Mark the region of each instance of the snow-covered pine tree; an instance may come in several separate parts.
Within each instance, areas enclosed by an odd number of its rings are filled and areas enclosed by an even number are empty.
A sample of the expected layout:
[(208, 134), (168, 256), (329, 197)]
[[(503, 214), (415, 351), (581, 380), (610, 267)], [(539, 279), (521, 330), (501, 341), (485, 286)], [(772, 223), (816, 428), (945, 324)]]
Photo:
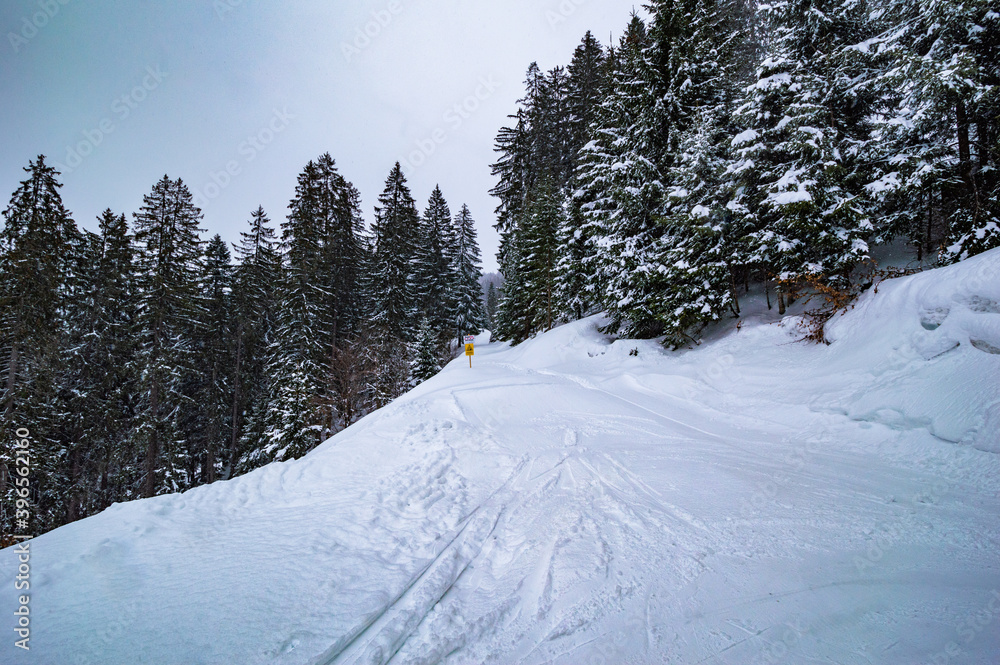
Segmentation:
[(453, 280), (451, 287), (454, 306), (451, 320), (453, 328), (450, 332), (455, 335), (459, 344), (463, 342), (465, 335), (477, 335), (486, 327), (486, 314), (483, 307), (480, 280), (482, 276), (481, 265), (481, 251), (478, 243), (475, 222), (467, 205), (463, 205), (454, 218)]
[(558, 245), (557, 233), (563, 222), (562, 198), (551, 178), (547, 177), (539, 183), (517, 237), (517, 252), (513, 256), (514, 261), (512, 273), (514, 277), (506, 282), (503, 295), (498, 307), (499, 334), (516, 344), (533, 334), (551, 329), (558, 320), (558, 307), (556, 285), (556, 265)]
[(732, 141), (739, 155), (729, 169), (736, 178), (736, 195), (730, 207), (739, 225), (748, 229), (752, 251), (743, 261), (762, 265), (785, 280), (809, 275), (841, 286), (849, 281), (853, 267), (868, 256), (868, 239), (873, 230), (864, 188), (868, 181), (863, 153), (869, 133), (868, 116), (870, 109), (857, 83), (860, 73), (854, 47), (865, 40), (870, 30), (865, 4), (851, 0), (784, 0), (763, 7), (765, 26), (770, 35), (766, 56), (757, 71), (756, 82), (748, 86), (737, 114), (742, 130)]
[(372, 408), (381, 408), (406, 391), (410, 384), (409, 344), (417, 338), (418, 325), (415, 321), (419, 311), (416, 291), (417, 281), (415, 268), (420, 218), (400, 165), (396, 163), (387, 178), (385, 188), (380, 197), (370, 241), (370, 256), (365, 283), (365, 296), (368, 303), (368, 319), (366, 356), (368, 388)]
[(246, 428), (238, 472), (244, 472), (274, 460), (300, 458), (336, 430), (339, 418), (335, 410), (335, 397), (329, 384), (330, 368), (339, 347), (347, 343), (359, 328), (361, 316), (358, 286), (364, 255), (359, 195), (355, 187), (344, 179), (328, 153), (308, 163), (300, 175), (282, 235), (285, 267), (274, 337), (269, 346), (267, 371), (271, 378), (268, 395)]
[(421, 227), (415, 239), (414, 266), (414, 291), (421, 319), (426, 321), (437, 337), (438, 355), (443, 356), (447, 349), (448, 341), (453, 337), (454, 315), (458, 302), (454, 286), (458, 281), (455, 256), (457, 242), (452, 222), (450, 209), (438, 185), (432, 193), (422, 219)]
[(24, 169), (29, 176), (13, 194), (4, 214), (4, 227), (0, 236), (0, 284), (3, 309), (2, 328), (4, 370), (2, 411), (4, 426), (10, 425), (16, 409), (30, 403), (18, 397), (32, 377), (29, 368), (39, 355), (57, 351), (65, 323), (60, 316), (64, 311), (65, 299), (74, 268), (70, 247), (79, 242), (79, 231), (63, 204), (59, 191), (62, 185), (57, 180), (58, 173), (40, 156)]
[(603, 48), (589, 31), (574, 53), (569, 69), (569, 102), (572, 137), (570, 149), (573, 159), (573, 176), (567, 184), (568, 209), (558, 233), (557, 297), (563, 318), (579, 319), (590, 313), (597, 299), (589, 268), (594, 263), (593, 246), (588, 237), (588, 228), (583, 210), (584, 196), (576, 196), (579, 186), (577, 170), (580, 162), (580, 152), (588, 142), (597, 106), (606, 92), (607, 68), (608, 59)]
[(659, 265), (650, 274), (651, 289), (659, 295), (651, 306), (667, 344), (676, 347), (690, 343), (702, 326), (721, 317), (728, 308), (739, 311), (734, 275), (745, 268), (739, 264), (728, 234), (732, 232), (723, 175), (729, 157), (733, 125), (730, 115), (752, 53), (750, 7), (744, 0), (702, 0), (679, 15), (676, 3), (658, 2), (651, 6), (653, 18), (650, 34), (654, 44), (647, 52), (647, 60), (652, 60), (666, 91), (658, 124), (668, 128), (667, 150), (661, 169), (668, 188), (658, 223), (661, 230), (653, 252)]
[(63, 483), (53, 526), (85, 517), (104, 509), (113, 502), (134, 498), (137, 461), (131, 434), (131, 420), (137, 382), (134, 352), (136, 314), (131, 241), (124, 216), (107, 210), (98, 218), (100, 234), (85, 232), (79, 262), (74, 274), (77, 287), (69, 299), (68, 333), (60, 373), (60, 405), (63, 412), (59, 438), (65, 455), (63, 468), (48, 471), (46, 475)]
[[(232, 299), (234, 344), (232, 402), (230, 406), (231, 436), (223, 469), (223, 477), (229, 477), (243, 452), (241, 447), (246, 433), (245, 428), (249, 414), (262, 410), (268, 393), (268, 378), (265, 373), (269, 345), (274, 339), (278, 302), (278, 289), (283, 280), (283, 268), (275, 231), (264, 209), (260, 206), (251, 215), (248, 230), (241, 232), (240, 242), (234, 247), (238, 263), (234, 274)], [(264, 431), (258, 430), (249, 438), (260, 441)]]
[(370, 291), (367, 295), (371, 325), (381, 329), (390, 337), (402, 341), (414, 339), (417, 327), (414, 320), (417, 310), (417, 298), (415, 293), (414, 256), (420, 224), (420, 217), (400, 165), (396, 163), (386, 180), (385, 189), (379, 198), (380, 206), (376, 208), (376, 218), (373, 230), (374, 238), (374, 253), (368, 287)]
[(529, 308), (530, 294), (528, 287), (528, 275), (524, 271), (526, 250), (524, 233), (511, 234), (508, 238), (501, 270), (505, 277), (503, 287), (500, 293), (495, 318), (493, 334), (496, 339), (509, 341), (516, 345), (528, 339), (533, 333), (534, 316)]
[(190, 336), (193, 322), (200, 316), (200, 278), (202, 274), (202, 244), (199, 239), (201, 211), (193, 205), (191, 192), (182, 181), (164, 176), (144, 198), (144, 204), (135, 217), (136, 266), (139, 301), (141, 391), (143, 398), (138, 407), (136, 437), (144, 450), (141, 486), (141, 496), (148, 497), (165, 492), (175, 492), (189, 488), (194, 479), (190, 477), (187, 445), (178, 418), (186, 398), (184, 387), (193, 369), (194, 360)]
[(903, 2), (886, 0), (881, 15), (882, 34), (859, 49), (875, 61), (875, 73), (866, 83), (878, 94), (883, 105), (875, 116), (879, 121), (870, 152), (878, 167), (868, 188), (880, 201), (884, 221), (879, 227), (880, 242), (903, 235), (915, 246), (919, 259), (936, 254), (944, 261), (958, 260), (1000, 245), (1000, 130), (996, 109), (1000, 106), (1000, 14), (992, 3), (982, 0), (926, 0)]
[(634, 14), (619, 47), (609, 55), (609, 93), (596, 111), (589, 144), (582, 150), (578, 189), (575, 195), (585, 216), (584, 235), (592, 247), (593, 266), (589, 269), (593, 282), (602, 285), (603, 304), (617, 324), (624, 324), (628, 335), (646, 336), (660, 332), (655, 304), (660, 294), (650, 287), (650, 276), (658, 267), (653, 251), (660, 232), (657, 221), (665, 191), (660, 164), (664, 152), (664, 129), (659, 122), (665, 102), (658, 97), (664, 87), (653, 79), (655, 71), (645, 57), (650, 42), (645, 23)]
[[(580, 127), (575, 112), (583, 113), (589, 92), (579, 92), (574, 102), (574, 81), (564, 68), (558, 67), (545, 76), (534, 62), (529, 68), (526, 81), (526, 95), (520, 102), (521, 108), (515, 117), (518, 121), (515, 127), (502, 129), (496, 141), (496, 151), (502, 155), (493, 166), (493, 172), (500, 180), (491, 193), (500, 199), (497, 228), (501, 234), (499, 258), (500, 270), (508, 284), (498, 309), (497, 332), (499, 338), (520, 340), (535, 332), (535, 318), (526, 312), (531, 305), (521, 298), (530, 298), (529, 292), (522, 289), (528, 278), (515, 272), (524, 266), (527, 245), (524, 237), (529, 224), (531, 202), (540, 196), (546, 197), (555, 190), (561, 198), (572, 181), (576, 167)], [(590, 84), (582, 80), (589, 75), (581, 71), (578, 86), (585, 89)], [(555, 243), (556, 228), (551, 242)]]
[(496, 317), (499, 299), (498, 291), (495, 284), (491, 282), (488, 287), (486, 298), (486, 310), (487, 324), (490, 330), (494, 330), (496, 323)]
[(101, 240), (96, 234), (86, 231), (82, 234), (80, 246), (72, 248), (77, 257), (66, 299), (66, 324), (61, 346), (61, 363), (56, 372), (57, 396), (51, 406), (61, 422), (51, 434), (60, 447), (58, 459), (42, 461), (55, 503), (49, 507), (48, 528), (79, 519), (87, 515), (93, 489), (94, 470), (91, 457), (100, 444), (93, 435), (92, 430), (103, 406), (96, 392), (97, 377), (105, 369), (96, 365), (93, 355), (93, 300), (95, 296), (91, 288), (96, 280), (95, 271), (99, 264)]
[(551, 330), (558, 321), (559, 311), (557, 284), (558, 232), (564, 224), (563, 197), (553, 184), (546, 180), (540, 183), (524, 232), (526, 252), (523, 270), (527, 276), (527, 290), (530, 295), (529, 310), (534, 316), (533, 329), (540, 332)]
[(414, 347), (411, 374), (414, 384), (418, 385), (436, 375), (441, 370), (440, 359), (440, 342), (438, 333), (426, 317), (422, 320)]
[(182, 412), (184, 430), (189, 443), (189, 473), (194, 483), (212, 483), (222, 475), (224, 465), (228, 459), (232, 433), (231, 410), (233, 383), (234, 347), (232, 284), (233, 272), (229, 248), (219, 235), (215, 235), (206, 245), (200, 284), (202, 304), (192, 332), (195, 364), (187, 389), (190, 400)]
[(603, 47), (589, 30), (574, 52), (568, 71), (569, 75), (568, 90), (569, 123), (571, 130), (569, 154), (573, 161), (573, 172), (575, 173), (579, 152), (589, 140), (590, 127), (594, 119), (595, 111), (605, 92), (607, 58)]
[(141, 471), (137, 443), (132, 435), (140, 376), (137, 364), (138, 322), (137, 296), (133, 240), (124, 214), (117, 215), (108, 208), (99, 218), (99, 245), (92, 274), (89, 323), (91, 328), (84, 340), (83, 352), (89, 356), (96, 371), (88, 397), (94, 405), (93, 417), (86, 429), (86, 447), (88, 451), (88, 461), (93, 473), (89, 503), (82, 506), (83, 515), (93, 514), (110, 506), (113, 502), (130, 500), (138, 496), (137, 480)]
[(572, 320), (578, 320), (590, 313), (596, 299), (594, 292), (595, 288), (587, 268), (593, 263), (593, 247), (585, 234), (586, 226), (581, 200), (572, 198), (569, 202), (569, 207), (557, 232), (556, 299), (560, 312), (560, 317)]
[[(68, 344), (75, 331), (74, 319), (81, 289), (80, 271), (84, 240), (62, 202), (57, 172), (40, 156), (24, 169), (28, 176), (14, 192), (3, 214), (4, 226), (0, 234), (0, 346), (2, 398), (0, 402), (0, 426), (12, 436), (15, 429), (30, 423), (36, 463), (32, 465), (30, 501), (33, 505), (28, 530), (38, 534), (64, 522), (67, 491), (68, 430), (80, 422), (75, 419), (66, 422), (72, 390), (78, 385), (78, 364), (69, 365), (73, 353)], [(1, 528), (9, 533), (25, 533), (26, 529), (14, 529), (13, 496), (8, 474), (12, 450), (6, 446), (0, 449), (0, 503), (3, 507)]]

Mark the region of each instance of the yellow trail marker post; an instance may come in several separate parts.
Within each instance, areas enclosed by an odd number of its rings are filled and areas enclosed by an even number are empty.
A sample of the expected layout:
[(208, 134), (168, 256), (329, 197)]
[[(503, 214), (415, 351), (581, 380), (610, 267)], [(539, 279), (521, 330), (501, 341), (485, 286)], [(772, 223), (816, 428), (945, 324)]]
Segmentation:
[(469, 358), (469, 363), (471, 369), (472, 367), (472, 358), (475, 353), (474, 344), (475, 336), (465, 336), (465, 353)]

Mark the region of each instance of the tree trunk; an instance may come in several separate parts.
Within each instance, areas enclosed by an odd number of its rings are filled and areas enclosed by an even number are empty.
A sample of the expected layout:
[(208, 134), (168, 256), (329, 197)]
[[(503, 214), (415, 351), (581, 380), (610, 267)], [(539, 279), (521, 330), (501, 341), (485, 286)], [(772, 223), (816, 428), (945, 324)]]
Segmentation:
[[(3, 422), (10, 427), (14, 426), (11, 420), (13, 414), (14, 402), (14, 387), (16, 382), (16, 378), (18, 359), (18, 345), (15, 337), (12, 343), (9, 368), (6, 384), (6, 403), (4, 407), (4, 413)], [(0, 461), (0, 497), (5, 496), (9, 476), (9, 472), (6, 462)]]
[(242, 423), (240, 408), (242, 401), (242, 386), (243, 342), (243, 324), (239, 321), (237, 331), (237, 349), (234, 374), (234, 383), (232, 413), (232, 431), (228, 462), (229, 468), (232, 469), (235, 465), (235, 457), (241, 435)]
[(739, 302), (738, 289), (736, 281), (735, 268), (730, 265), (730, 285), (734, 312), (738, 317), (741, 313), (741, 311)]
[(971, 176), (971, 157), (969, 131), (969, 122), (964, 100), (959, 100), (956, 106), (956, 116), (960, 169), (960, 174), (966, 189), (966, 193), (970, 193), (972, 189)]
[(161, 313), (154, 319), (152, 347), (150, 355), (150, 365), (148, 370), (151, 376), (150, 395), (150, 404), (151, 428), (144, 465), (145, 475), (143, 490), (143, 497), (148, 499), (156, 495), (156, 468), (160, 453), (161, 444), (160, 437), (160, 373), (158, 365), (160, 361), (162, 339), (164, 326)]
[(108, 508), (112, 502), (109, 499), (109, 480), (110, 452), (106, 450), (104, 457), (101, 464), (102, 466), (101, 470), (99, 487), (100, 495), (99, 505), (102, 510)]
[(212, 389), (208, 392), (212, 401), (211, 407), (209, 412), (210, 424), (208, 431), (208, 439), (206, 443), (205, 467), (203, 471), (203, 478), (205, 483), (208, 484), (215, 482), (216, 478), (215, 470), (216, 458), (215, 446), (219, 435), (219, 395), (216, 394), (216, 388), (218, 380), (218, 362), (216, 361), (213, 365), (211, 385)]
[(159, 435), (159, 384), (158, 379), (154, 377), (150, 392), (150, 408), (152, 425), (147, 445), (144, 465), (145, 477), (143, 491), (143, 498), (149, 498), (155, 496), (156, 484), (155, 475), (160, 446)]
[(12, 343), (8, 373), (6, 384), (6, 403), (4, 407), (4, 420), (9, 421), (12, 416), (14, 405), (14, 391), (19, 359), (19, 351), (17, 339), (18, 331), (15, 329), (15, 335)]
[(69, 500), (66, 515), (66, 522), (71, 523), (76, 521), (82, 517), (80, 506), (80, 490), (78, 485), (81, 474), (80, 451), (78, 447), (71, 455), (70, 488)]

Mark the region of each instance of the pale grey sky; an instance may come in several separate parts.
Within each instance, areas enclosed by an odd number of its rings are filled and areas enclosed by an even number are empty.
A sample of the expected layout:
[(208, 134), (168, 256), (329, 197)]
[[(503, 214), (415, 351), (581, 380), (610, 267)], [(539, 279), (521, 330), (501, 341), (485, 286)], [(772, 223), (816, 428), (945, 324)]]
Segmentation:
[(298, 173), (309, 160), (330, 151), (342, 173), (360, 189), (368, 220), (394, 161), (402, 161), (421, 212), (434, 185), (438, 182), (454, 211), (467, 202), (478, 222), (486, 271), (496, 270), (491, 164), (494, 137), (522, 94), (524, 73), (533, 59), (544, 69), (569, 62), (573, 50), (588, 28), (605, 44), (624, 29), (634, 5), (616, 0), (374, 0), (348, 3), (313, 0), (279, 4), (253, 0), (5, 0), (0, 6), (0, 91), (4, 92), (0, 113), (0, 197), (5, 203), (23, 176), (22, 168), (39, 153), (63, 166), (64, 200), (79, 224), (94, 229), (96, 216), (105, 208), (131, 215), (160, 176), (182, 177), (192, 189), (205, 213), (204, 228), (234, 242), (256, 205), (263, 205), (276, 226), (284, 219)]

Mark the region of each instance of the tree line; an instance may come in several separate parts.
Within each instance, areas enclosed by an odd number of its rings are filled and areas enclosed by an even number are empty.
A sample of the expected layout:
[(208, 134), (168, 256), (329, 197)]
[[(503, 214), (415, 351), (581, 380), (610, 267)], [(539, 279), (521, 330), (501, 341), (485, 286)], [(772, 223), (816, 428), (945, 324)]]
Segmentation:
[(438, 187), (421, 215), (398, 163), (389, 174), (371, 228), (365, 228), (359, 191), (341, 175), (329, 153), (305, 166), (279, 232), (261, 207), (254, 211), (233, 250), (217, 235), (202, 241), (201, 214), (184, 182), (165, 176), (155, 184), (129, 225), (125, 215), (106, 210), (99, 218), (96, 233), (79, 228), (61, 201), (59, 175), (41, 156), (30, 163), (3, 216), (0, 249), (0, 357), (4, 443), (0, 463), (3, 532), (14, 533), (13, 432), (28, 428), (33, 456), (30, 478), (31, 530), (36, 534), (100, 511), (115, 502), (179, 491), (248, 472), (270, 462), (301, 457), (322, 441), (436, 373), (454, 355), (458, 341), (485, 328), (479, 250), (473, 217), (465, 205), (454, 215)]
[(501, 272), (506, 280), (496, 317), (495, 336), (517, 343), (560, 322), (607, 310), (614, 321), (611, 328), (630, 336), (664, 339), (672, 347), (694, 344), (707, 323), (740, 313), (740, 298), (754, 282), (773, 292), (783, 313), (787, 296), (804, 285), (842, 292), (856, 290), (874, 245), (904, 240), (921, 262), (953, 262), (1000, 245), (1000, 13), (986, 0), (786, 0), (761, 5), (747, 0), (651, 0), (646, 20), (635, 14), (618, 44), (605, 48), (588, 32), (567, 66), (542, 72), (535, 63), (528, 69), (525, 94), (511, 123), (497, 135), (495, 172)]

